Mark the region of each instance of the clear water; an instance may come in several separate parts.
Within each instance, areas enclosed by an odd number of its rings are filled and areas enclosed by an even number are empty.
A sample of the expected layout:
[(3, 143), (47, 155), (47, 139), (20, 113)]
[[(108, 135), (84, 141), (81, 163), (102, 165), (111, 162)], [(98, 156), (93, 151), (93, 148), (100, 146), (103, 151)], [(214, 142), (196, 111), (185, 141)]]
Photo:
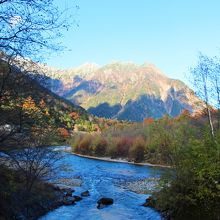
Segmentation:
[[(147, 166), (141, 166), (123, 163), (116, 163), (84, 158), (73, 155), (69, 153), (63, 153), (64, 157), (61, 162), (68, 169), (64, 170), (58, 171), (57, 176), (65, 178), (65, 177), (69, 178), (79, 176), (83, 179), (83, 186), (73, 188), (77, 191), (73, 195), (78, 195), (85, 190), (89, 190), (91, 196), (86, 197), (75, 205), (69, 206), (62, 206), (52, 211), (39, 219), (42, 220), (117, 220), (125, 220), (129, 219), (142, 220), (158, 220), (162, 219), (161, 215), (153, 209), (141, 206), (144, 202), (148, 195), (141, 195), (122, 188), (117, 184), (119, 181), (136, 180), (148, 177), (154, 177), (160, 175), (161, 171), (160, 169)], [(97, 209), (97, 200), (102, 197), (109, 197), (114, 199), (114, 204), (102, 209)]]

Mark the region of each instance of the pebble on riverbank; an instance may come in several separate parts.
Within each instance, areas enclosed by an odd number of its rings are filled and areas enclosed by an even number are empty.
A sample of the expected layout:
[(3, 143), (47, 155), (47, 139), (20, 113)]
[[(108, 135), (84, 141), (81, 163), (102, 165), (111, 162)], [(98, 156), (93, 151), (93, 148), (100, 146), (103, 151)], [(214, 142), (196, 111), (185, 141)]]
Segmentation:
[(72, 177), (70, 178), (61, 178), (57, 179), (54, 181), (53, 182), (54, 185), (57, 185), (61, 187), (62, 186), (64, 186), (64, 188), (67, 187), (79, 187), (81, 186), (83, 181), (82, 180), (80, 177)]
[(133, 181), (127, 181), (119, 183), (119, 187), (120, 186), (125, 189), (127, 189), (136, 193), (141, 194), (148, 194), (158, 190), (159, 188), (159, 178), (147, 178), (145, 179)]

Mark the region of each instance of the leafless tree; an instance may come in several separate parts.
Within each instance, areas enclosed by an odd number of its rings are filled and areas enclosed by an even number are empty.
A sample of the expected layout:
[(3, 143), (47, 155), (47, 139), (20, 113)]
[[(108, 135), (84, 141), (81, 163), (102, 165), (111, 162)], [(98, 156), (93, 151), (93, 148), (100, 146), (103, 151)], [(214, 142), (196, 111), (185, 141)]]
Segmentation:
[[(56, 51), (62, 49), (62, 45), (59, 41), (62, 36), (64, 31), (70, 28), (74, 21), (72, 17), (74, 13), (74, 8), (76, 8), (75, 2), (68, 1), (73, 5), (69, 5), (62, 9), (55, 5), (54, 0), (0, 0), (0, 59), (6, 60), (9, 65), (5, 75), (0, 74), (0, 96), (4, 89), (5, 81), (11, 72), (10, 68), (12, 64), (19, 64), (19, 60), (25, 60), (30, 61), (30, 59), (34, 60), (35, 62), (43, 59), (47, 53), (49, 55), (51, 51)], [(26, 67), (22, 61), (22, 66), (20, 62), (19, 68)], [(67, 5), (67, 1), (64, 0), (63, 5)]]
[[(47, 195), (52, 196), (46, 192), (48, 191), (51, 192), (51, 186), (49, 183), (45, 183), (60, 169), (59, 161), (62, 157), (61, 152), (56, 152), (44, 147), (40, 147), (28, 146), (27, 148), (20, 150), (11, 151), (4, 155), (1, 155), (0, 160), (0, 167), (3, 171), (7, 168), (10, 174), (16, 173), (17, 180), (15, 193), (12, 193), (13, 189), (8, 191), (10, 198), (11, 202), (6, 204), (5, 210), (1, 210), (4, 216), (11, 216), (7, 219), (15, 219), (14, 215), (21, 215), (25, 217), (21, 219), (33, 219), (33, 211), (36, 204), (40, 204), (48, 198), (44, 197)], [(4, 195), (4, 189), (0, 189), (0, 196)], [(54, 199), (57, 199), (56, 195), (54, 194)]]
[(212, 57), (214, 58), (209, 58), (210, 62), (210, 70), (209, 77), (211, 84), (211, 95), (213, 100), (213, 104), (217, 109), (217, 121), (218, 119), (217, 126), (218, 130), (220, 126), (220, 61), (218, 57)]
[(191, 72), (193, 80), (194, 87), (196, 91), (196, 94), (204, 100), (208, 116), (210, 128), (211, 133), (214, 138), (214, 130), (211, 112), (210, 106), (211, 96), (211, 84), (210, 77), (212, 70), (212, 63), (208, 56), (206, 56), (202, 54), (199, 55), (199, 60), (197, 66), (193, 68), (191, 68)]
[[(8, 141), (13, 139), (16, 143), (13, 147), (25, 146), (25, 148), (11, 151), (11, 149), (7, 152), (9, 156), (6, 159), (3, 166), (7, 165), (10, 169), (14, 169), (20, 174), (27, 198), (31, 196), (32, 191), (35, 187), (36, 183), (46, 180), (52, 175), (57, 168), (57, 163), (60, 158), (60, 154), (44, 147), (38, 147), (44, 145), (50, 137), (54, 139), (53, 132), (53, 127), (49, 124), (43, 128), (39, 124), (33, 113), (28, 119), (34, 120), (38, 126), (34, 126), (34, 132), (32, 129), (30, 120), (26, 120), (27, 126), (29, 130), (27, 135), (26, 131), (18, 130), (17, 118), (23, 119), (24, 113), (22, 107), (22, 99), (26, 99), (32, 90), (31, 96), (34, 96), (33, 86), (30, 80), (26, 80), (30, 73), (36, 71), (37, 62), (42, 61), (44, 57), (52, 52), (62, 49), (62, 45), (59, 41), (64, 31), (68, 30), (73, 22), (72, 15), (74, 15), (75, 1), (69, 1), (72, 6), (61, 9), (57, 7), (54, 0), (0, 0), (0, 148), (5, 142), (9, 147)], [(43, 125), (47, 123), (42, 121)], [(0, 163), (3, 161), (0, 157)], [(11, 102), (14, 106), (10, 106)], [(16, 117), (12, 116), (16, 113)], [(38, 97), (32, 97), (37, 99)], [(66, 2), (67, 0), (61, 1)]]
[(71, 15), (72, 14), (68, 13), (69, 8), (64, 8), (62, 11), (55, 5), (54, 0), (0, 0), (0, 25), (1, 29), (0, 36), (0, 50), (8, 56), (11, 57), (21, 56), (19, 57), (34, 58), (35, 60), (40, 57), (39, 55), (43, 53), (43, 49), (47, 48), (52, 50), (59, 49), (60, 45), (56, 40), (60, 38), (64, 29), (67, 30), (70, 26), (71, 19)]
[(62, 157), (60, 153), (44, 147), (29, 147), (22, 150), (14, 151), (9, 152), (10, 160), (10, 166), (14, 169), (21, 173), (24, 178), (24, 182), (25, 190), (30, 193), (34, 185), (38, 181), (44, 181), (49, 180), (54, 173), (59, 167), (57, 163)]

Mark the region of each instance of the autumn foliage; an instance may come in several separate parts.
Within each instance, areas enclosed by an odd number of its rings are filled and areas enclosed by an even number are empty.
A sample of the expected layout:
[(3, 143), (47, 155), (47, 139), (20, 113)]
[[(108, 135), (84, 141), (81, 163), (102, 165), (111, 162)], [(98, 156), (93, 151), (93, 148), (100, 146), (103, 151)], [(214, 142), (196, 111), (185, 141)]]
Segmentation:
[(32, 110), (35, 111), (39, 109), (36, 107), (35, 101), (31, 98), (33, 97), (29, 96), (23, 101), (22, 106), (22, 108), (28, 110)]
[(154, 121), (154, 119), (150, 117), (151, 118), (145, 118), (143, 122), (144, 125), (149, 125), (153, 123)]
[(74, 148), (75, 152), (97, 156), (108, 156), (114, 158), (125, 158), (137, 162), (141, 162), (145, 161), (151, 163), (157, 163), (167, 165), (171, 164), (173, 159), (171, 155), (177, 140), (184, 145), (190, 135), (197, 130), (199, 131), (201, 124), (194, 121), (198, 119), (194, 119), (187, 111), (183, 111), (181, 115), (174, 118), (172, 118), (167, 115), (160, 119), (146, 118), (143, 123), (134, 123), (128, 126), (121, 127), (116, 124), (108, 129), (103, 131), (100, 133), (96, 132), (95, 134), (81, 134), (81, 138), (79, 139), (75, 137), (73, 139), (74, 145), (79, 147)]
[(75, 120), (79, 118), (79, 114), (76, 112), (73, 112), (69, 113), (69, 116), (73, 119)]
[(70, 135), (67, 129), (63, 128), (59, 128), (57, 129), (59, 133), (62, 137), (66, 139), (66, 138), (70, 137)]

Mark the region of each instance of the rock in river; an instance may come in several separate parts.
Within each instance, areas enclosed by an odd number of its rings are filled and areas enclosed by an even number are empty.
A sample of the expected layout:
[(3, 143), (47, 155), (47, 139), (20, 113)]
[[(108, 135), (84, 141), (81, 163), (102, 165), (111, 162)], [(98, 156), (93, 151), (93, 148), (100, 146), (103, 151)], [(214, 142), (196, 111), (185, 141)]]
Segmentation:
[(67, 189), (66, 190), (66, 196), (70, 196), (71, 197), (73, 192), (75, 192), (75, 190), (69, 188)]
[(108, 205), (112, 205), (113, 203), (113, 199), (111, 198), (102, 198), (97, 201), (98, 205), (97, 208), (99, 209), (103, 208)]
[(81, 201), (83, 199), (79, 196), (73, 195), (75, 196), (73, 196), (76, 202)]
[(90, 196), (90, 194), (88, 190), (83, 192), (82, 191), (81, 196), (86, 197)]
[(148, 207), (153, 205), (153, 199), (150, 195), (146, 200), (144, 204), (141, 206)]
[(63, 205), (71, 205), (75, 204), (75, 198), (70, 196), (65, 196), (63, 199)]

